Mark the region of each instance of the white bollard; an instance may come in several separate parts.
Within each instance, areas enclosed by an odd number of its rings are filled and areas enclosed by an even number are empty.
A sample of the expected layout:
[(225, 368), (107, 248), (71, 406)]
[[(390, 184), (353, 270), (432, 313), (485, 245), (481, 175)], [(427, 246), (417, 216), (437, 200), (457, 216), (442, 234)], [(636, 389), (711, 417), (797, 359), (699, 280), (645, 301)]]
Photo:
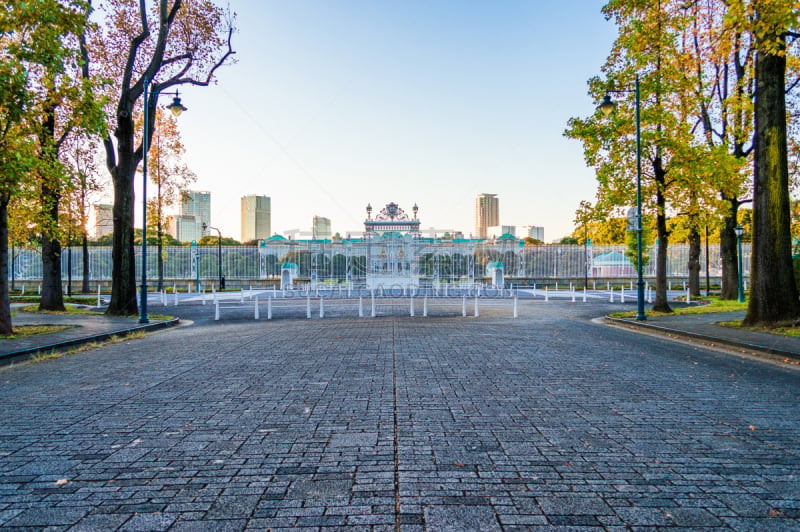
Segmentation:
[(464, 296), (462, 296), (462, 317), (466, 317), (467, 313), (466, 308), (466, 297)]
[(41, 284), (39, 284), (38, 287), (38, 294), (41, 295)]
[(166, 307), (168, 304), (166, 289), (163, 289), (161, 292), (161, 298), (162, 306)]
[(374, 290), (371, 297), (371, 317), (376, 317), (376, 308)]
[(240, 290), (240, 303), (244, 303), (244, 290), (242, 287)]
[(479, 298), (477, 297), (475, 297), (474, 310), (474, 315), (475, 317), (479, 317), (480, 313), (479, 312)]
[(254, 319), (258, 321), (260, 317), (259, 312), (259, 302), (257, 296), (254, 301), (255, 301), (254, 306)]
[(610, 289), (609, 294), (610, 294), (610, 298), (609, 300), (612, 304), (614, 301), (614, 296), (613, 289)]
[(267, 319), (270, 320), (272, 319), (272, 298), (268, 298), (267, 313)]
[(410, 317), (414, 317), (415, 316), (415, 312), (414, 305), (413, 295), (409, 297), (410, 303)]
[(633, 285), (633, 281), (630, 281), (630, 290), (633, 291), (634, 289)]
[[(100, 308), (101, 306), (101, 294), (100, 287), (98, 284), (97, 295), (97, 308)], [(22, 287), (22, 293), (24, 296), (24, 284)]]
[(359, 298), (358, 317), (363, 317), (363, 299), (364, 298), (360, 297)]
[(423, 317), (427, 317), (428, 315), (428, 303), (427, 294), (424, 295), (423, 310)]
[(205, 289), (203, 288), (201, 292), (201, 297), (202, 305), (205, 305), (206, 303), (206, 298)]
[(545, 302), (549, 301), (549, 294), (548, 287), (546, 284), (545, 289)]
[(611, 290), (610, 283), (611, 282), (607, 282), (607, 290), (609, 291)]
[(516, 318), (518, 317), (518, 297), (516, 296), (514, 296), (513, 311), (513, 317)]
[(583, 300), (582, 302), (586, 303), (587, 301), (587, 288), (588, 287), (584, 286), (583, 293)]
[(187, 283), (187, 294), (191, 294), (191, 283)]
[(220, 319), (219, 302), (215, 302), (215, 318), (214, 316), (215, 321), (218, 321)]
[(320, 318), (324, 318), (324, 300), (321, 296), (320, 301), (320, 305), (319, 316)]
[(620, 303), (624, 303), (625, 301), (625, 296), (624, 285), (622, 285), (621, 288)]
[(311, 317), (311, 310), (310, 297), (310, 293), (308, 293), (307, 296), (307, 302), (306, 311), (307, 319), (310, 319)]
[(571, 302), (575, 302), (576, 300), (575, 296), (575, 292), (572, 286), (570, 286), (571, 300)]
[(691, 302), (691, 297), (690, 290), (688, 287), (686, 290), (686, 300), (687, 304), (690, 304)]
[(212, 285), (211, 290), (214, 295), (216, 292), (215, 284), (213, 282)]
[(683, 289), (686, 290), (686, 283), (687, 282), (683, 281)]
[(596, 280), (593, 280), (593, 291), (596, 291)]
[(174, 293), (174, 306), (178, 306), (178, 302), (179, 302), (178, 298), (178, 294), (176, 290)]

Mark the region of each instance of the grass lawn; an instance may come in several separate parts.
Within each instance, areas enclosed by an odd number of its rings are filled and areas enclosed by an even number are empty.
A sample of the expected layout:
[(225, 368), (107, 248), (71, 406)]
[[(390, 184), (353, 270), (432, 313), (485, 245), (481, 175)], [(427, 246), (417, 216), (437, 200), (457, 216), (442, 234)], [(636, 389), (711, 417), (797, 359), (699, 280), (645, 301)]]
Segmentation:
[(0, 339), (16, 339), (57, 332), (64, 330), (73, 328), (75, 326), (69, 325), (21, 325), (13, 328), (13, 334), (11, 335), (0, 336)]

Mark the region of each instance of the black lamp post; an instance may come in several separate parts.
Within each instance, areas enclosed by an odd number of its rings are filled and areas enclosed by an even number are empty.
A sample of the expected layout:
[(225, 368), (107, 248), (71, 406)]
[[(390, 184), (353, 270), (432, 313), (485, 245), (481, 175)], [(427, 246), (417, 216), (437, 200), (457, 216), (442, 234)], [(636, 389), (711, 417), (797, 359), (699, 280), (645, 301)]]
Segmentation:
[[(142, 269), (142, 276), (140, 302), (140, 314), (139, 323), (149, 323), (147, 312), (147, 259), (146, 230), (147, 208), (147, 196), (146, 192), (147, 182), (147, 159), (149, 148), (148, 138), (149, 120), (149, 97), (152, 96), (156, 103), (161, 92), (157, 91), (151, 95), (149, 94), (149, 85), (151, 80), (145, 77), (144, 82), (143, 104), (144, 110), (144, 120), (142, 145), (143, 151), (143, 157), (142, 214), (142, 257), (141, 261)], [(163, 93), (174, 96), (173, 101), (167, 108), (177, 117), (184, 111), (188, 109), (181, 104), (181, 102), (177, 89), (175, 92)]]
[(204, 222), (203, 226), (204, 230), (207, 227), (218, 232), (218, 270), (220, 291), (224, 288), (224, 279), (222, 269), (222, 261), (221, 238), (221, 233), (220, 229), (214, 227), (208, 226)]
[(735, 232), (737, 237), (738, 253), (738, 301), (741, 303), (745, 302), (743, 283), (743, 271), (742, 248), (742, 238), (744, 231), (743, 227), (741, 225), (737, 225)]
[(637, 73), (635, 80), (635, 88), (632, 90), (628, 89), (624, 90), (607, 90), (604, 99), (599, 108), (605, 115), (609, 115), (615, 108), (615, 103), (611, 100), (610, 93), (635, 93), (636, 145), (637, 176), (636, 187), (636, 216), (637, 250), (637, 315), (636, 319), (642, 321), (646, 320), (644, 308), (644, 287), (642, 261), (642, 229), (641, 186), (641, 157), (640, 104), (640, 90), (639, 77)]

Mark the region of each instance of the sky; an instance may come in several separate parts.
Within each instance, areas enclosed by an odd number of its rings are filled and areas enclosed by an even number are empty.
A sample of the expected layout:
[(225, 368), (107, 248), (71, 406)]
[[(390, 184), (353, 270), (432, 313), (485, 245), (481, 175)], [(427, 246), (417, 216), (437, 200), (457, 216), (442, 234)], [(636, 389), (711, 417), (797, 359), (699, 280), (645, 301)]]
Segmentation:
[(569, 117), (590, 115), (596, 103), (587, 94), (587, 79), (598, 74), (615, 36), (615, 26), (601, 15), (602, 1), (550, 2), (526, 0), (230, 0), (239, 26), (234, 39), (237, 64), (219, 69), (216, 86), (180, 88), (186, 111), (179, 119), (188, 165), (198, 176), (192, 189), (211, 191), (211, 225), (219, 227), (224, 235), (240, 239), (240, 197), (249, 193), (271, 197), (273, 234), (292, 229), (310, 230), (314, 214), (332, 219), (332, 232), (361, 234), (368, 202), (376, 212), (392, 201), (409, 213), (416, 202), (422, 227), (474, 233), (474, 199), (478, 193), (495, 193), (499, 198), (501, 225), (543, 225), (547, 242), (572, 233), (574, 214), (581, 200), (595, 199), (594, 171), (585, 165), (580, 142), (563, 137)]

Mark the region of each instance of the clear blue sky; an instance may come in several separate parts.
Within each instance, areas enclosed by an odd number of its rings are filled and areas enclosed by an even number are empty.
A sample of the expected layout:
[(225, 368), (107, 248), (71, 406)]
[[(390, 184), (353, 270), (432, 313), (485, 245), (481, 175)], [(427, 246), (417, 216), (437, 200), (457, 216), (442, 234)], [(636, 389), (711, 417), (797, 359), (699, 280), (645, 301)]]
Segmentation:
[(272, 231), (298, 228), (309, 230), (313, 214), (331, 218), (334, 232), (361, 231), (367, 202), (377, 209), (393, 200), (408, 211), (416, 201), (423, 227), (454, 228), (468, 234), (474, 231), (474, 196), (482, 192), (499, 194), (502, 225), (544, 225), (547, 241), (569, 234), (579, 200), (595, 198), (594, 171), (585, 166), (580, 143), (562, 137), (568, 117), (588, 115), (595, 104), (587, 95), (587, 79), (598, 73), (615, 36), (615, 27), (600, 14), (603, 1), (554, 2), (497, 0), (232, 0), (231, 5), (238, 15), (237, 64), (220, 70), (216, 87), (182, 89), (187, 112), (179, 118), (189, 164), (199, 177), (194, 189), (212, 191), (212, 225), (219, 225), (226, 236), (240, 237), (240, 196), (258, 193), (272, 197)]

